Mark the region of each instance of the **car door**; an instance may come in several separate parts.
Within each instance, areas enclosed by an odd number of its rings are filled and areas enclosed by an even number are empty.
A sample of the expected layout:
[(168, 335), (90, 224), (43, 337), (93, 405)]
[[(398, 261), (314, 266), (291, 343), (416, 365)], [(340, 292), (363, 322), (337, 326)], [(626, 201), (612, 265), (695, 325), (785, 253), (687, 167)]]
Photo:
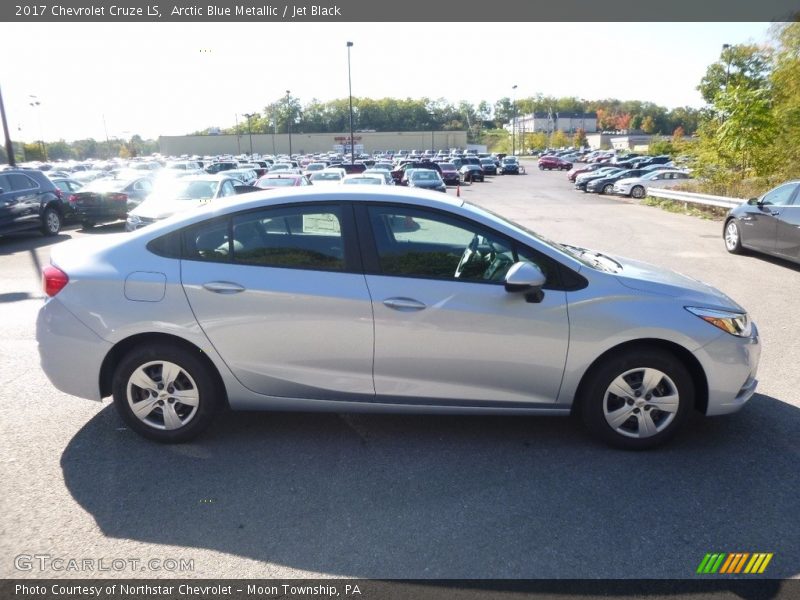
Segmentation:
[(356, 241), (352, 236), (352, 212), (348, 204), (310, 204), (260, 209), (209, 222), (183, 232), (182, 282), (198, 324), (238, 380), (252, 391), (273, 397), (374, 401), (373, 370), (373, 330), (372, 307), (359, 260)]
[(793, 197), (791, 201), (781, 208), (779, 216), (777, 217), (776, 238), (776, 244), (775, 249), (776, 253), (786, 258), (800, 263), (800, 185), (796, 185)]
[(375, 323), (374, 379), (377, 400), (390, 402), (497, 406), (500, 402), (519, 407), (520, 403), (554, 404), (558, 395), (566, 357), (569, 332), (565, 291), (547, 289), (541, 303), (528, 303), (523, 295), (506, 292), (503, 281), (506, 272), (516, 260), (528, 260), (541, 265), (552, 283), (557, 276), (555, 263), (476, 223), (435, 210), (378, 204), (360, 207), (359, 231), (368, 230), (372, 237), (362, 241), (367, 283), (372, 298)]
[(798, 186), (798, 183), (789, 183), (780, 186), (768, 192), (760, 199), (759, 203), (740, 220), (742, 227), (742, 241), (749, 247), (771, 253), (776, 252), (776, 242), (778, 231), (778, 224), (781, 216), (787, 209)]
[(13, 199), (12, 211), (13, 215), (12, 218), (14, 227), (24, 228), (35, 227), (40, 224), (41, 200), (39, 195), (40, 189), (38, 183), (26, 175), (21, 173), (9, 173), (6, 176), (10, 186)]

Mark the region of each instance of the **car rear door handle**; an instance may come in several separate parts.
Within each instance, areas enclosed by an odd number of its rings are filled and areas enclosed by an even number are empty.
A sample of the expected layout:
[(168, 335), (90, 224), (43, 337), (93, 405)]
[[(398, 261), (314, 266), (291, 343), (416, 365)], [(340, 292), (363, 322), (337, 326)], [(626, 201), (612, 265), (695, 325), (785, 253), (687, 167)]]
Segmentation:
[(413, 299), (401, 297), (396, 297), (383, 300), (384, 305), (395, 310), (404, 311), (416, 311), (425, 309), (426, 305), (423, 303)]
[(208, 282), (203, 284), (203, 288), (214, 293), (225, 294), (233, 294), (245, 291), (244, 287), (236, 283), (220, 281), (216, 281), (214, 282)]

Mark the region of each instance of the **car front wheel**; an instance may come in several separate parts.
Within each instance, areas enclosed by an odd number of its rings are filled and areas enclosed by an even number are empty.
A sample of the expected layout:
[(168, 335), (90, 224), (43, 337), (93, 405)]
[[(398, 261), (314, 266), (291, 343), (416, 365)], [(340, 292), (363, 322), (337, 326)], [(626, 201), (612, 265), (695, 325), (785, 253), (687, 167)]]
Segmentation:
[(739, 254), (743, 252), (740, 230), (734, 218), (728, 221), (725, 227), (724, 234), (724, 239), (726, 250), (731, 253), (735, 254)]
[(669, 440), (678, 430), (687, 417), (694, 402), (695, 393), (693, 380), (685, 365), (672, 354), (658, 348), (639, 348), (620, 353), (602, 362), (588, 374), (582, 388), (582, 394), (578, 405), (584, 423), (594, 436), (610, 445), (625, 449), (647, 449), (655, 447)]
[(613, 191), (613, 184), (606, 184), (602, 189), (601, 193), (606, 194), (611, 194)]
[(161, 442), (172, 443), (186, 442), (196, 437), (206, 429), (222, 404), (222, 394), (209, 372), (208, 366), (194, 354), (181, 346), (170, 344), (155, 344), (136, 347), (121, 360), (115, 371), (112, 385), (115, 406), (124, 421), (135, 431), (145, 437)]
[(631, 196), (637, 199), (641, 199), (645, 197), (645, 191), (644, 187), (640, 186), (635, 186), (631, 191)]

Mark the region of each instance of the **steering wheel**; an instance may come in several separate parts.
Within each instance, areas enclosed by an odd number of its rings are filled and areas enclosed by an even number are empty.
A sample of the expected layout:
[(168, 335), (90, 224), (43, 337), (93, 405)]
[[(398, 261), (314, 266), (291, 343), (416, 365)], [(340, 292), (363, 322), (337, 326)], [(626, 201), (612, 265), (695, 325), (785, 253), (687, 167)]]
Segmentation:
[(459, 279), (466, 266), (472, 259), (474, 255), (479, 254), (477, 249), (479, 242), (479, 237), (476, 233), (465, 249), (461, 257), (455, 272), (454, 277)]

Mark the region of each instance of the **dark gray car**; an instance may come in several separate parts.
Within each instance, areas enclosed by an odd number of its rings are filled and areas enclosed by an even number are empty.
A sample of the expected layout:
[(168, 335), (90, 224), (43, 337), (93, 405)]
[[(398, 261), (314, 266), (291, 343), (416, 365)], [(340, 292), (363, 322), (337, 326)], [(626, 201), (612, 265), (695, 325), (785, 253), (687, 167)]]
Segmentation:
[(800, 180), (785, 183), (767, 192), (759, 198), (754, 198), (730, 211), (727, 216), (723, 230), (723, 238), (727, 250), (732, 253), (740, 253), (747, 249), (758, 251), (795, 262), (800, 264)]
[(59, 233), (64, 216), (63, 204), (60, 193), (52, 182), (40, 171), (19, 169), (0, 172), (0, 235), (23, 230), (38, 229), (45, 235), (55, 235)]

